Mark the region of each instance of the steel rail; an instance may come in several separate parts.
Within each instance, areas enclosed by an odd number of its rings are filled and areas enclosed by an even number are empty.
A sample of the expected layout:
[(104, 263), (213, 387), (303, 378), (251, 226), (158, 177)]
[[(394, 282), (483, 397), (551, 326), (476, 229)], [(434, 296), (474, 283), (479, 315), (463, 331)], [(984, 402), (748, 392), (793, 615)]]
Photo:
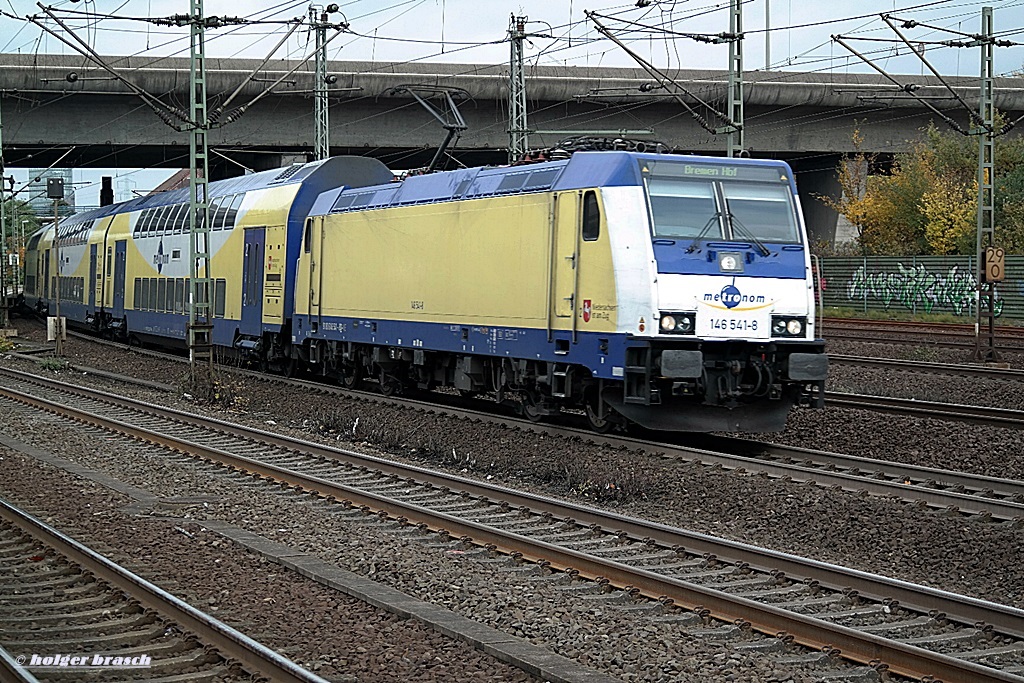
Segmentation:
[[(864, 332), (856, 332), (850, 333), (828, 329), (823, 332), (826, 341), (838, 340), (885, 344), (912, 345), (961, 349), (973, 348), (974, 343), (971, 339), (964, 337), (965, 341), (955, 341), (948, 339), (935, 339), (930, 337), (910, 339), (905, 337), (884, 338)], [(1011, 347), (1011, 350), (1016, 350), (1016, 347)]]
[(277, 683), (328, 683), (325, 679), (309, 672), (233, 628), (193, 607), (180, 599), (114, 563), (42, 521), (5, 501), (0, 499), (0, 517), (52, 548), (99, 579), (131, 596), (145, 607), (163, 615), (183, 628), (197, 635), (201, 641), (215, 646), (224, 657), (239, 661), (247, 670), (269, 678)]
[[(879, 320), (852, 318), (824, 318), (822, 322), (827, 327), (836, 325), (850, 327), (881, 329), (898, 329), (902, 328), (932, 330), (946, 332), (962, 332), (967, 335), (974, 335), (974, 324), (911, 321), (907, 320)], [(1015, 337), (1024, 339), (1024, 327), (1008, 325), (1000, 325), (995, 329), (1009, 337)]]
[(1020, 429), (1024, 427), (1024, 411), (958, 404), (922, 401), (910, 399), (832, 392), (826, 392), (825, 397), (827, 406), (860, 409), (904, 415), (911, 415), (966, 422), (980, 425)]
[(829, 362), (834, 364), (862, 367), (904, 370), (916, 372), (932, 372), (952, 376), (981, 377), (1003, 379), (1024, 379), (1024, 370), (976, 365), (966, 365), (903, 360), (834, 354), (829, 354)]
[(0, 676), (0, 680), (12, 683), (39, 683), (38, 679), (23, 667), (4, 649), (0, 647)]
[[(969, 680), (986, 683), (999, 681), (1021, 683), (1024, 679), (1011, 674), (870, 634), (619, 563), (585, 554), (400, 501), (157, 432), (5, 388), (2, 392), (28, 405), (183, 452), (282, 484), (300, 487), (319, 495), (378, 510), (409, 523), (420, 523), (433, 530), (462, 537), (467, 543), (498, 547), (543, 565), (627, 588), (635, 588), (650, 598), (667, 599), (696, 611), (707, 609), (718, 619), (746, 624), (764, 633), (777, 634), (782, 630), (800, 644), (816, 648), (839, 648), (847, 659), (868, 664), (882, 660), (894, 673), (954, 681)], [(721, 557), (722, 550), (750, 550), (750, 559), (771, 557), (772, 566), (787, 565), (799, 570), (790, 575), (807, 574), (809, 566), (864, 585), (871, 584), (883, 594), (911, 606), (922, 604), (926, 609), (941, 608), (954, 620), (992, 623), (997, 631), (1019, 638), (1024, 636), (1024, 611), (984, 601), (748, 546), (555, 501), (327, 447), (315, 447), (322, 453), (332, 452), (382, 464), (403, 477), (426, 472), (433, 480), (456, 484), (472, 496), (483, 490), (488, 500), (527, 501), (541, 509), (556, 509), (577, 518), (603, 519), (608, 528), (632, 527), (634, 534), (686, 542), (689, 550), (701, 544)], [(274, 441), (288, 438), (270, 434)], [(241, 429), (259, 435), (261, 430)]]
[[(902, 480), (901, 487), (914, 486), (913, 481), (930, 482), (925, 488), (929, 491), (952, 493), (957, 496), (964, 495), (957, 491), (944, 491), (932, 488), (932, 484), (985, 491), (1016, 499), (1007, 511), (1019, 510), (1024, 514), (1024, 481), (998, 478), (989, 476), (895, 462), (845, 454), (819, 451), (740, 438), (715, 435), (706, 440), (712, 443), (727, 446), (732, 452), (756, 450), (775, 457), (791, 459), (797, 461), (819, 462), (823, 465), (840, 467), (852, 470), (867, 470), (858, 476), (883, 475), (891, 479)], [(755, 456), (737, 456), (748, 457), (763, 462), (763, 458)], [(821, 471), (814, 468), (808, 468), (811, 473)], [(955, 498), (950, 501), (957, 505)]]

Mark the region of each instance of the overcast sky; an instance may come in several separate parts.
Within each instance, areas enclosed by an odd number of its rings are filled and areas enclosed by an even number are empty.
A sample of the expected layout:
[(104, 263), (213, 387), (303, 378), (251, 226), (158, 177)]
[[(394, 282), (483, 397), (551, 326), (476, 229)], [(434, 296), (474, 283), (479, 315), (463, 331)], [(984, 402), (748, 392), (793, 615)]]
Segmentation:
[[(589, 10), (645, 58), (663, 68), (727, 68), (727, 47), (664, 34), (665, 27), (678, 34), (715, 35), (729, 30), (728, 2), (697, 0), (646, 0), (623, 2), (603, 0), (347, 0), (331, 20), (348, 21), (350, 33), (337, 37), (330, 45), (331, 59), (366, 61), (409, 61), (484, 64), (508, 63), (510, 46), (505, 42), (511, 14), (528, 16), (531, 37), (525, 53), (529, 64), (584, 66), (635, 66), (634, 62), (618, 47), (598, 35), (583, 11)], [(862, 72), (869, 69), (830, 38), (836, 33), (856, 38), (899, 40), (877, 14), (884, 13), (930, 25), (901, 30), (912, 41), (961, 40), (959, 33), (978, 33), (982, 6), (994, 7), (995, 30), (1001, 38), (1024, 43), (1024, 0), (955, 1), (833, 0), (746, 0), (743, 4), (745, 69), (763, 70), (769, 57), (771, 71)], [(162, 17), (189, 12), (189, 0), (61, 0), (52, 4), (60, 16), (102, 55), (154, 54), (188, 56), (188, 30), (95, 16)], [(285, 33), (284, 24), (264, 23), (209, 31), (207, 56), (264, 58)], [(309, 2), (207, 0), (204, 13), (274, 22), (307, 15)], [(72, 53), (71, 49), (29, 23), (0, 16), (0, 53)], [(896, 74), (921, 74), (924, 66), (902, 43), (852, 40), (850, 45), (874, 58), (883, 69)], [(975, 76), (979, 73), (980, 49), (927, 45), (926, 56), (943, 75)], [(1024, 47), (1015, 46), (996, 49), (996, 74), (1005, 74), (1022, 68)], [(275, 54), (294, 58), (310, 54), (309, 32), (299, 30)], [(167, 176), (167, 171), (121, 171), (140, 190), (149, 190)], [(0, 0), (0, 10), (22, 17), (42, 12), (32, 0)], [(99, 192), (90, 186), (80, 194), (88, 204)], [(81, 174), (85, 182), (96, 183), (101, 172)]]

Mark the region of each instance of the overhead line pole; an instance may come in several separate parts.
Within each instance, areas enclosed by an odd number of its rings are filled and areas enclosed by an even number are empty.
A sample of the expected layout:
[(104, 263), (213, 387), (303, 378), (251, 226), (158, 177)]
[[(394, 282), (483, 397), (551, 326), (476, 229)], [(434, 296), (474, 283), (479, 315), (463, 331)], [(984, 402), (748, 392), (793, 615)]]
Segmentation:
[(523, 42), (526, 36), (525, 29), (527, 17), (512, 15), (509, 31), (511, 56), (510, 61), (509, 131), (509, 141), (508, 160), (510, 164), (519, 160), (528, 150), (528, 131)]
[[(994, 210), (994, 126), (995, 112), (993, 90), (994, 58), (993, 23), (993, 8), (983, 6), (981, 32), (977, 41), (981, 49), (981, 69), (979, 107), (980, 124), (974, 127), (971, 132), (977, 134), (979, 139), (976, 251), (976, 268), (978, 295), (975, 331), (975, 361), (992, 362), (999, 360), (995, 342), (995, 294), (996, 282), (991, 280), (986, 270), (986, 253), (989, 248), (994, 248), (995, 239)], [(985, 334), (980, 333), (984, 326)]]
[(742, 0), (730, 0), (729, 61), (728, 92), (728, 110), (731, 121), (730, 125), (726, 127), (727, 133), (727, 157), (745, 156), (743, 122), (744, 114), (743, 91), (743, 46), (742, 11)]
[(328, 96), (327, 87), (327, 56), (326, 45), (327, 13), (315, 5), (310, 5), (310, 21), (315, 34), (315, 47), (316, 51), (315, 66), (314, 105), (315, 129), (315, 147), (314, 154), (315, 160), (324, 160), (330, 156)]
[[(2, 113), (0, 113), (0, 246), (0, 291), (2, 291), (2, 300), (0, 300), (0, 330), (5, 330), (8, 324), (8, 302), (6, 277), (7, 273), (6, 266), (7, 255), (6, 240), (7, 229), (6, 224), (6, 216), (7, 212), (4, 188), (5, 176), (4, 178), (5, 164), (3, 155), (2, 122)], [(12, 200), (12, 209), (15, 204)]]
[(201, 365), (205, 365), (208, 377), (213, 370), (212, 319), (211, 312), (208, 174), (208, 129), (205, 57), (205, 27), (203, 0), (191, 0), (191, 10), (189, 19), (191, 39), (190, 52), (190, 206), (189, 221), (190, 239), (189, 243), (190, 263), (189, 321), (187, 335), (191, 373), (194, 381), (198, 380), (197, 371)]

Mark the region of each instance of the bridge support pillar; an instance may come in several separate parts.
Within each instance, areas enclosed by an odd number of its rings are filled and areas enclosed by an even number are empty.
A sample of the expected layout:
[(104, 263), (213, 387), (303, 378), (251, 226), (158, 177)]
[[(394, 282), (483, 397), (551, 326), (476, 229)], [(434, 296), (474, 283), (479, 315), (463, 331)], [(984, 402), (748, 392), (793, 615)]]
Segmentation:
[(796, 175), (797, 186), (811, 243), (826, 242), (833, 245), (837, 237), (837, 226), (840, 217), (836, 211), (822, 202), (821, 196), (830, 197), (838, 201), (841, 197), (842, 191), (838, 176), (838, 166), (844, 159), (842, 154), (823, 156), (817, 156), (811, 160), (790, 162)]

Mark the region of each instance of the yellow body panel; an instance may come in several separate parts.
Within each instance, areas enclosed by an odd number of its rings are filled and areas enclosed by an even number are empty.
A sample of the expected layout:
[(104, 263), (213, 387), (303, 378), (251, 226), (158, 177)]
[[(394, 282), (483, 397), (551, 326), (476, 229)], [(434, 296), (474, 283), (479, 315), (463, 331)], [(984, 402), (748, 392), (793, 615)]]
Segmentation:
[(298, 314), (361, 318), (384, 317), (394, 320), (528, 328), (570, 330), (574, 322), (569, 308), (563, 318), (551, 312), (559, 299), (574, 300), (579, 331), (614, 332), (614, 316), (583, 322), (583, 300), (614, 307), (615, 288), (611, 254), (605, 226), (600, 239), (592, 242), (579, 241), (578, 197), (576, 191), (563, 193), (556, 202), (553, 193), (530, 194), (337, 214), (312, 219), (310, 253), (304, 249), (299, 262), (296, 308)]

